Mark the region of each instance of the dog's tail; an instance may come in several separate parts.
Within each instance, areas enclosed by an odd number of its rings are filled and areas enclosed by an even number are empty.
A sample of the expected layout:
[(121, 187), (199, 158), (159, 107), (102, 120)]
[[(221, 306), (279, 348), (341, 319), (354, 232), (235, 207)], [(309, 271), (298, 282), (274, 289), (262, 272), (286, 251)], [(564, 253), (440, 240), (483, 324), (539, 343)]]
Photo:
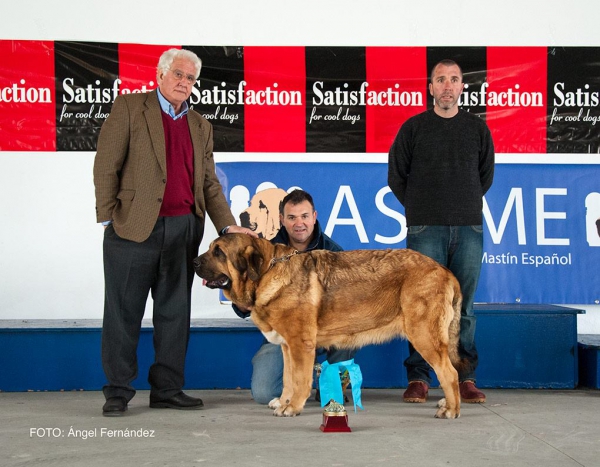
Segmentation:
[(453, 318), (449, 327), (449, 342), (448, 349), (449, 357), (453, 365), (459, 374), (465, 374), (470, 372), (471, 366), (470, 362), (465, 358), (461, 358), (459, 354), (459, 342), (462, 299), (462, 295), (458, 281), (454, 281), (452, 306), (453, 310)]

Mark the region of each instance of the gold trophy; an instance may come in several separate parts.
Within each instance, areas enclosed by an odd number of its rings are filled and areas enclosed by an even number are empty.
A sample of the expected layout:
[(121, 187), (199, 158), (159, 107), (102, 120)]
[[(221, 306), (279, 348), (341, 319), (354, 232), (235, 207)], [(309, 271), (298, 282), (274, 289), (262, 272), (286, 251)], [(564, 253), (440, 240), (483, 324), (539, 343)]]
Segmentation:
[(348, 419), (347, 412), (343, 405), (337, 402), (332, 398), (329, 403), (324, 407), (323, 416), (323, 422), (320, 427), (321, 432), (352, 432), (348, 424)]

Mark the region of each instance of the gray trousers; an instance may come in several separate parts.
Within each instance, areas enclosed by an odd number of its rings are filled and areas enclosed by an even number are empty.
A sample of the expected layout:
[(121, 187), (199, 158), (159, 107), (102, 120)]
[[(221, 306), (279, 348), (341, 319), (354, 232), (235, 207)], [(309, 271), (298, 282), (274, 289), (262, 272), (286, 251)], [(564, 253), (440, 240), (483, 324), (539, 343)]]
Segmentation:
[(102, 335), (102, 364), (108, 382), (103, 389), (105, 397), (123, 396), (129, 401), (136, 393), (131, 384), (138, 374), (137, 349), (142, 322), (149, 293), (153, 299), (153, 337), (155, 358), (148, 375), (152, 397), (166, 399), (178, 393), (184, 385), (184, 368), (189, 336), (191, 305), (191, 289), (194, 276), (193, 260), (197, 255), (204, 228), (198, 217), (191, 213), (183, 216), (159, 218), (149, 238), (141, 244), (120, 238), (111, 225), (105, 229), (103, 248), (105, 284), (105, 299)]

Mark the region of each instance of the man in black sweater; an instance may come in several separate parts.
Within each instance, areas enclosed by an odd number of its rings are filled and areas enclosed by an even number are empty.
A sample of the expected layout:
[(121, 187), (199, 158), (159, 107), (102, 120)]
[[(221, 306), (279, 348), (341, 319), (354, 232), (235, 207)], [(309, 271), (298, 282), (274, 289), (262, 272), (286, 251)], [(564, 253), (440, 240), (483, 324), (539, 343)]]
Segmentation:
[[(408, 227), (407, 247), (429, 256), (450, 269), (459, 280), (463, 297), (459, 351), (471, 364), (468, 373), (459, 374), (461, 398), (463, 402), (472, 403), (485, 402), (486, 396), (475, 386), (475, 370), (479, 361), (475, 342), (475, 317), (473, 313), (473, 301), (479, 278), (483, 251), (482, 198), (493, 182), (494, 164), (494, 148), (490, 132), (485, 122), (478, 117), (458, 108), (458, 99), (464, 88), (462, 69), (453, 60), (443, 60), (433, 67), (429, 89), (434, 99), (434, 107), (411, 118), (403, 124), (389, 152), (388, 185), (404, 207)], [(407, 370), (409, 385), (403, 396), (406, 402), (425, 402), (431, 382), (430, 367), (409, 343), (409, 356), (404, 363)]]

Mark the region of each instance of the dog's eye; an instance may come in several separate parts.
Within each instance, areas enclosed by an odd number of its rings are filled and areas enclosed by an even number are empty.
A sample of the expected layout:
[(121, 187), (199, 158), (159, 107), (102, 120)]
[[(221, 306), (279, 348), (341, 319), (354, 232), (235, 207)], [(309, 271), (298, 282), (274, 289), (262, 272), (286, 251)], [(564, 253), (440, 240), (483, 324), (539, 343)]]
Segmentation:
[(225, 256), (224, 252), (219, 248), (221, 247), (216, 246), (214, 250), (214, 256), (217, 257), (223, 257)]

